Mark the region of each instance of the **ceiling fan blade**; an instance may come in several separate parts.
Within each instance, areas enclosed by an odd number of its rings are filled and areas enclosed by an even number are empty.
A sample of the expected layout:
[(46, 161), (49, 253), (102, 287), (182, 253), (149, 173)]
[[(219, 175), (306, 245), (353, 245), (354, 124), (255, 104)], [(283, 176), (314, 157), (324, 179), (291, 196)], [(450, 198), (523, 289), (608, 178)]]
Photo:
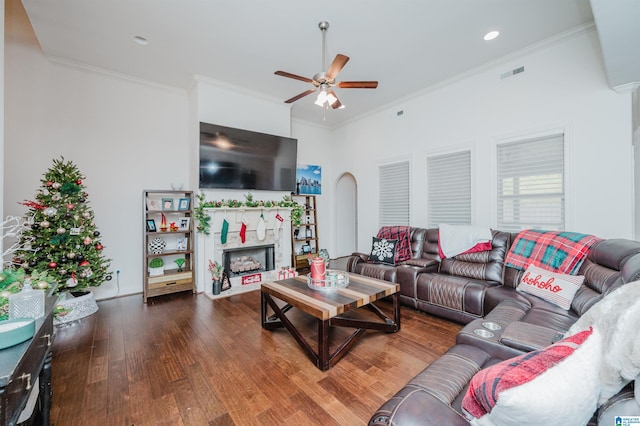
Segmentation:
[(297, 95), (285, 101), (285, 103), (292, 103), (303, 97), (308, 95), (316, 91), (316, 89), (310, 89)]
[(329, 94), (334, 96), (336, 100), (331, 104), (332, 109), (338, 109), (343, 106), (342, 104), (333, 90), (329, 90), (328, 93)]
[(313, 80), (309, 78), (293, 74), (283, 71), (276, 71), (274, 74), (285, 77), (294, 79), (299, 80), (304, 82), (313, 83)]
[(334, 80), (337, 75), (349, 60), (349, 57), (341, 54), (338, 54), (333, 61), (326, 72), (325, 76), (327, 80)]
[(345, 82), (341, 82), (337, 83), (337, 87), (342, 88), (366, 88), (373, 89), (377, 88), (379, 82), (375, 81), (343, 81)]

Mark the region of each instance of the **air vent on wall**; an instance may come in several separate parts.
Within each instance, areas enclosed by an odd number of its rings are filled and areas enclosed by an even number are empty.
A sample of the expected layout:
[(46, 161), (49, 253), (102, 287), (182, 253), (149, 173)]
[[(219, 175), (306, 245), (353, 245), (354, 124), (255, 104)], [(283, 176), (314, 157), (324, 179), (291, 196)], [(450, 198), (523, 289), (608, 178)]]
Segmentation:
[(523, 65), (519, 67), (501, 74), (501, 79), (504, 79), (512, 76), (518, 74), (523, 73), (525, 69)]

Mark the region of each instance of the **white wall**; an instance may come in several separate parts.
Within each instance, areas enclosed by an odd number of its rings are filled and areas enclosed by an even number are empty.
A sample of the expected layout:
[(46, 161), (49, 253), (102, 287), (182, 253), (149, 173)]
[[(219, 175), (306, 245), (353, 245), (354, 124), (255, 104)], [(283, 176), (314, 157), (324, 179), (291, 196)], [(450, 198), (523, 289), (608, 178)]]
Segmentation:
[[(377, 212), (377, 164), (396, 158), (410, 158), (412, 166), (412, 200), (411, 223), (416, 226), (426, 226), (426, 155), (471, 147), (474, 172), (473, 220), (475, 224), (496, 226), (495, 199), (495, 145), (500, 141), (558, 129), (565, 131), (567, 165), (566, 188), (566, 229), (575, 231), (591, 233), (604, 238), (612, 237), (633, 238), (633, 210), (630, 100), (628, 95), (620, 95), (608, 88), (595, 32), (588, 32), (497, 65), (390, 107), (349, 126), (336, 130), (332, 136), (337, 141), (334, 168), (335, 173), (352, 172), (359, 183), (359, 250), (370, 251), (371, 237), (378, 229), (377, 215), (363, 212)], [(520, 66), (525, 66), (525, 73), (500, 81), (499, 74)], [(398, 110), (405, 112), (397, 117)]]
[[(337, 176), (334, 169), (335, 151), (335, 142), (332, 138), (330, 131), (323, 127), (311, 125), (300, 121), (292, 121), (292, 137), (297, 138), (299, 142), (298, 149), (298, 164), (320, 165), (322, 169), (322, 194), (316, 197), (317, 209), (319, 248), (326, 248), (332, 257), (335, 252), (334, 235), (333, 231), (335, 220), (335, 187)], [(319, 117), (322, 111), (318, 106)]]
[[(102, 235), (105, 256), (112, 259), (111, 270), (120, 270), (120, 295), (142, 291), (142, 189), (168, 188), (171, 182), (189, 182), (187, 145), (188, 133), (187, 121), (188, 101), (186, 94), (171, 89), (53, 63), (43, 57), (23, 10), (14, 11), (11, 28), (6, 35), (5, 135), (4, 190), (5, 215), (24, 215), (28, 209), (16, 203), (26, 199), (33, 199), (40, 185), (41, 176), (52, 166), (52, 160), (61, 156), (74, 162), (85, 175), (89, 202), (95, 213), (96, 225)], [(96, 289), (96, 298), (112, 297), (117, 291), (116, 274), (113, 280)]]
[[(0, 28), (1, 32), (0, 37), (0, 164), (4, 164), (4, 55), (4, 51), (5, 7), (4, 0), (0, 0)], [(4, 210), (4, 172), (0, 174), (0, 221), (5, 219)], [(4, 252), (3, 237), (3, 231), (0, 229), (0, 254)], [(0, 270), (3, 269), (2, 259), (0, 259)]]
[(634, 239), (640, 240), (640, 87), (632, 93), (632, 113), (633, 143), (634, 165)]

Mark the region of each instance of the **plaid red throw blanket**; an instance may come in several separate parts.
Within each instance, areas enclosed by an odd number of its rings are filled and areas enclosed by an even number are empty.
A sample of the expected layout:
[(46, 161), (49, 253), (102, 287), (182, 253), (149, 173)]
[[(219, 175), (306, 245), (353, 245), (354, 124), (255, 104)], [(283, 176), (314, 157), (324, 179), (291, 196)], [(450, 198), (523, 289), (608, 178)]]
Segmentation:
[(576, 274), (587, 256), (590, 246), (601, 239), (591, 235), (571, 232), (535, 230), (526, 230), (520, 232), (514, 241), (506, 258), (505, 265), (525, 271), (530, 264), (548, 270), (564, 274)]
[(411, 228), (408, 226), (385, 226), (380, 228), (377, 236), (378, 238), (393, 239), (397, 239), (398, 243), (396, 247), (395, 263), (401, 262), (412, 258), (411, 243), (410, 238)]

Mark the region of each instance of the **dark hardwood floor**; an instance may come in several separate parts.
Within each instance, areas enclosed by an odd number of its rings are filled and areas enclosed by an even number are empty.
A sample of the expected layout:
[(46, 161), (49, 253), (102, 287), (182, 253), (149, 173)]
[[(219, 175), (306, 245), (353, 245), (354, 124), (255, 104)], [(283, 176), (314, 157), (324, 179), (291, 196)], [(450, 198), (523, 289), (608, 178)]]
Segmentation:
[[(194, 295), (188, 292), (153, 298), (145, 305), (140, 294), (99, 302), (99, 311), (76, 324), (58, 329), (53, 349), (53, 405), (51, 411), (52, 423), (59, 426), (79, 425), (364, 425), (377, 408), (414, 376), (455, 343), (455, 335), (462, 326), (402, 307), (402, 330), (395, 334), (369, 331), (338, 364), (326, 372), (317, 369), (286, 330), (266, 331), (261, 328), (259, 290), (213, 301), (202, 295)], [(291, 312), (294, 320), (305, 325), (304, 329), (311, 337), (315, 332), (314, 322), (305, 314)], [(377, 304), (390, 313), (391, 303), (382, 302)]]

